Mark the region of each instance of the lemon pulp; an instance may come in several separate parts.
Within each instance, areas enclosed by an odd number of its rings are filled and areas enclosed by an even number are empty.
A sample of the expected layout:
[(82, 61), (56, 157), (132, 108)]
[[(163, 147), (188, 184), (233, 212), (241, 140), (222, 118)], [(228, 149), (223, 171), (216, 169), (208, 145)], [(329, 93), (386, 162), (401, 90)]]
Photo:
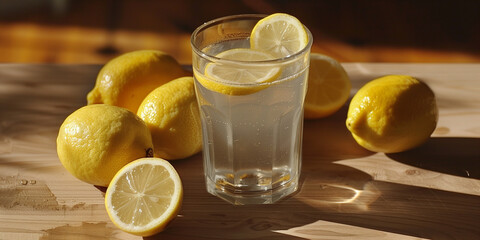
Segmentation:
[(171, 221), (176, 217), (181, 205), (183, 194), (183, 190), (180, 178), (174, 168), (165, 160), (158, 158), (143, 158), (134, 161), (124, 167), (116, 174), (106, 192), (105, 199), (107, 213), (114, 224), (121, 229), (130, 233), (142, 236), (149, 236), (157, 233), (163, 230), (167, 225)]
[(262, 19), (256, 24), (251, 33), (250, 42), (251, 49), (260, 49), (268, 52), (278, 58), (285, 57), (298, 52), (304, 48), (305, 48), (308, 42), (308, 35), (302, 23), (296, 18), (290, 15), (282, 13), (275, 13)]
[(329, 116), (337, 111), (343, 106), (350, 96), (351, 83), (348, 75), (339, 62), (328, 56), (316, 53), (312, 53), (310, 57), (310, 64), (308, 82), (308, 88), (305, 101), (305, 118), (311, 119)]
[(228, 95), (244, 95), (253, 93), (261, 90), (267, 87), (269, 83), (277, 79), (280, 74), (281, 70), (280, 66), (275, 66), (270, 63), (266, 63), (263, 61), (272, 60), (274, 57), (263, 51), (244, 48), (234, 48), (217, 54), (216, 57), (226, 60), (221, 62), (211, 62), (206, 66), (203, 74), (195, 72), (195, 76), (200, 83), (205, 87), (213, 91)]

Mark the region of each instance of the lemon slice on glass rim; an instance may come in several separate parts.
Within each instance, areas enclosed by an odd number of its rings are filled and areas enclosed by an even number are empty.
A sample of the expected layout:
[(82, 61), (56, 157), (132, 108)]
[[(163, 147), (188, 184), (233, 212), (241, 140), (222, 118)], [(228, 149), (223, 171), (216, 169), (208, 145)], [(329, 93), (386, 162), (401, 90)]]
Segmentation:
[(158, 158), (141, 158), (126, 165), (120, 170), (119, 170), (110, 183), (105, 196), (105, 204), (107, 212), (111, 220), (117, 227), (126, 232), (141, 236), (150, 236), (162, 231), (177, 215), (181, 207), (183, 196), (183, 190), (181, 181), (179, 175), (173, 167), (168, 161)]
[(197, 80), (205, 87), (213, 91), (228, 95), (244, 95), (254, 93), (268, 87), (269, 83), (275, 80), (280, 76), (281, 70), (280, 65), (276, 66), (268, 61), (275, 59), (272, 55), (264, 51), (245, 48), (234, 48), (220, 53), (214, 57), (221, 59), (220, 61), (210, 63), (206, 65), (204, 75), (196, 73)]
[(260, 20), (254, 27), (250, 36), (250, 47), (253, 49), (260, 49), (269, 53), (278, 58), (282, 58), (297, 53), (306, 47), (308, 43), (308, 34), (302, 23), (296, 18), (288, 14), (282, 13), (274, 13)]

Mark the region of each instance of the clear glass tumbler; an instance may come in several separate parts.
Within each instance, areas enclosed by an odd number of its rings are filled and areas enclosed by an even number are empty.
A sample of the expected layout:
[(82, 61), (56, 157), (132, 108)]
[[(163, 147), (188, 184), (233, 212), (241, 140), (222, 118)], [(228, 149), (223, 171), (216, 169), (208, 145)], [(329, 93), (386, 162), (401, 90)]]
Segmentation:
[[(312, 42), (311, 33), (305, 28), (308, 34), (308, 45), (299, 52), (283, 58), (261, 61), (234, 61), (215, 56), (220, 52), (236, 48), (249, 48), (249, 36), (256, 23), (265, 16), (261, 15), (237, 15), (220, 18), (203, 24), (194, 31), (191, 38), (195, 84), (200, 110), (203, 138), (203, 158), (207, 191), (235, 205), (273, 203), (296, 191), (298, 187), (301, 168), (303, 120), (303, 106), (306, 92), (310, 50)], [(213, 79), (205, 74), (205, 67), (211, 63), (226, 66), (246, 68), (263, 68), (280, 69), (279, 74), (273, 81), (258, 83), (226, 83), (220, 79)], [(201, 83), (200, 79), (205, 79), (218, 86), (226, 85), (227, 89), (231, 88), (235, 90), (231, 95)]]

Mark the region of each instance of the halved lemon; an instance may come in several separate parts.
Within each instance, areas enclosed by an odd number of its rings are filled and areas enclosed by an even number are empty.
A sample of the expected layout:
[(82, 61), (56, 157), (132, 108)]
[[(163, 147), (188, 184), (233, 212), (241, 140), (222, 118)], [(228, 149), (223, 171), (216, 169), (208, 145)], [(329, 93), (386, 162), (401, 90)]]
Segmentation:
[(275, 13), (260, 20), (254, 27), (250, 36), (250, 47), (253, 49), (260, 49), (266, 51), (275, 57), (280, 58), (296, 53), (305, 48), (308, 43), (308, 35), (302, 23), (296, 18), (290, 15), (283, 13)]
[(126, 165), (114, 176), (106, 192), (105, 199), (106, 210), (111, 220), (117, 227), (126, 232), (141, 236), (150, 236), (162, 231), (177, 215), (181, 206), (183, 195), (182, 183), (178, 174), (171, 164), (167, 161), (159, 158), (141, 158)]
[(328, 56), (316, 53), (312, 53), (310, 56), (310, 63), (308, 81), (308, 88), (304, 106), (305, 112), (304, 114), (307, 119), (326, 117), (338, 111), (345, 103), (348, 99), (350, 94), (351, 83), (348, 75), (340, 63), (334, 59)]
[(215, 56), (228, 61), (221, 61), (209, 63), (205, 68), (204, 75), (197, 72), (194, 73), (197, 80), (205, 87), (213, 91), (229, 95), (243, 95), (253, 93), (268, 87), (268, 83), (278, 78), (281, 72), (279, 66), (275, 66), (262, 61), (267, 61), (275, 58), (271, 55), (263, 51), (244, 48), (235, 48), (220, 53)]

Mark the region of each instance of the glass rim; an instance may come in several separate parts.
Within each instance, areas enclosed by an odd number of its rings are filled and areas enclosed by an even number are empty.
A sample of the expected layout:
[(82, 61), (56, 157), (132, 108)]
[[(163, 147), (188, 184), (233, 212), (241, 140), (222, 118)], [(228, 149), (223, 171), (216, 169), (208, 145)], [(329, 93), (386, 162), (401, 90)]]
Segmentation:
[(245, 64), (270, 64), (288, 61), (297, 57), (303, 54), (310, 49), (313, 43), (313, 37), (309, 29), (303, 24), (304, 28), (307, 33), (308, 41), (305, 47), (298, 51), (290, 55), (278, 58), (271, 59), (269, 60), (253, 61), (233, 60), (220, 58), (213, 55), (208, 54), (199, 49), (195, 44), (195, 40), (197, 35), (203, 30), (223, 22), (231, 22), (239, 20), (257, 19), (259, 20), (269, 15), (265, 14), (240, 14), (236, 15), (231, 15), (218, 18), (208, 21), (202, 24), (195, 29), (191, 36), (190, 42), (192, 49), (195, 54), (212, 62), (238, 63)]

